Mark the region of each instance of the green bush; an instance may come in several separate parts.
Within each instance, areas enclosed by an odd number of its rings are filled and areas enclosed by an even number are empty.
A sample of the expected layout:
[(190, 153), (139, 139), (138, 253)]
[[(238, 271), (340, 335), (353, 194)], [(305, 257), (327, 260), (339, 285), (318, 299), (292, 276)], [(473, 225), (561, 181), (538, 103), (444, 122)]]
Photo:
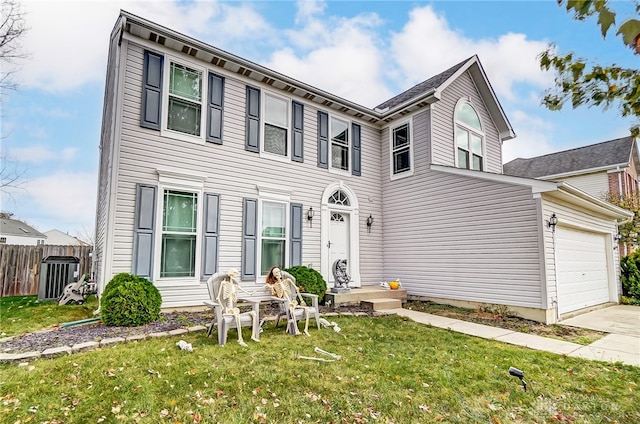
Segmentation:
[(319, 304), (323, 302), (325, 293), (327, 289), (327, 286), (325, 281), (321, 274), (317, 271), (315, 269), (300, 265), (289, 268), (283, 270), (288, 272), (296, 278), (296, 283), (300, 291), (303, 292), (318, 295)]
[(621, 279), (623, 291), (622, 295), (626, 297), (640, 299), (640, 272), (639, 268), (640, 262), (640, 255), (634, 253), (630, 255), (623, 257), (620, 264), (621, 268)]
[(160, 309), (162, 301), (161, 295), (155, 286), (148, 279), (125, 273), (117, 274), (107, 285), (101, 297), (101, 319), (106, 326), (138, 326), (157, 321), (160, 317)]

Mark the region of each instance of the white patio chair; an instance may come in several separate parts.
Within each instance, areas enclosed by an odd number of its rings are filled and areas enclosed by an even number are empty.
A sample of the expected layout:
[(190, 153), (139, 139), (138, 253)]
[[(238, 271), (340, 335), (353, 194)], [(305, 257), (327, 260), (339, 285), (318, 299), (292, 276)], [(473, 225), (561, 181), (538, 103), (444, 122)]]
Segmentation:
[[(297, 288), (295, 277), (286, 271), (281, 271), (283, 280), (289, 279), (291, 282), (290, 290), (294, 299), (299, 302), (303, 299), (309, 310), (310, 317), (314, 318), (316, 322), (318, 330), (320, 329), (320, 322), (318, 300), (318, 295), (300, 292)], [(287, 317), (287, 326), (286, 331), (292, 335), (296, 333), (295, 329), (298, 325), (298, 321), (305, 319), (305, 312), (303, 308), (294, 308), (294, 320), (288, 312), (289, 305), (286, 300), (275, 297), (278, 301), (280, 309), (276, 318), (275, 325), (277, 328), (281, 317)], [(296, 294), (299, 294), (299, 299)]]
[[(207, 280), (207, 284), (210, 300), (204, 302), (205, 305), (214, 310), (214, 318), (211, 323), (208, 330), (207, 336), (210, 337), (214, 327), (217, 327), (219, 345), (224, 346), (227, 340), (227, 333), (230, 328), (235, 328), (239, 333), (242, 328), (238, 328), (234, 316), (223, 314), (224, 306), (217, 301), (217, 295), (220, 289), (221, 283), (226, 276), (216, 273)], [(255, 325), (259, 326), (259, 307), (260, 301), (253, 299), (237, 299), (251, 304), (252, 310), (256, 315), (255, 322), (250, 312), (245, 312), (240, 314), (241, 327), (245, 327)]]

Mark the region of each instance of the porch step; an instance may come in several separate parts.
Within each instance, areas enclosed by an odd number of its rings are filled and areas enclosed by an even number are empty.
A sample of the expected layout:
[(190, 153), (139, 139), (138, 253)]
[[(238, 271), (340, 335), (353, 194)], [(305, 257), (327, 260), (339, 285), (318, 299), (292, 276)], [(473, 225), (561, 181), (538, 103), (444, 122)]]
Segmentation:
[(372, 299), (378, 299), (382, 298), (391, 299), (398, 299), (402, 302), (407, 302), (407, 293), (406, 289), (402, 289), (394, 290), (384, 289), (379, 286), (370, 285), (366, 285), (361, 287), (355, 287), (348, 293), (332, 293), (328, 290), (324, 297), (325, 304), (330, 305), (333, 307), (348, 306), (359, 306), (361, 301)]
[(362, 306), (375, 311), (393, 309), (402, 308), (402, 303), (400, 299), (384, 298), (379, 298), (375, 299), (362, 300), (361, 303)]

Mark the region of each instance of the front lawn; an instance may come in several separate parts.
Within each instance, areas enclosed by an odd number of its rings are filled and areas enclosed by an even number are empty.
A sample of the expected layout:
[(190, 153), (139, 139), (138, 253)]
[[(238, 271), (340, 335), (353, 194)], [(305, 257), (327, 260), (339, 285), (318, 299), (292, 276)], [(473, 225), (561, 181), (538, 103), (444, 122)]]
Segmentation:
[[(176, 337), (147, 340), (54, 359), (40, 359), (25, 365), (0, 365), (1, 414), (4, 422), (94, 423), (98, 422), (183, 423), (415, 423), (419, 422), (528, 423), (570, 422), (575, 423), (623, 423), (640, 422), (640, 368), (582, 360), (523, 348), (422, 325), (396, 316), (375, 318), (361, 317), (335, 318), (343, 331), (311, 329), (311, 337), (291, 337), (267, 322), (259, 344), (248, 340), (249, 331), (244, 329), (249, 348), (242, 348), (235, 341), (235, 331), (230, 331), (228, 346), (220, 347), (203, 332)], [(314, 352), (315, 346), (342, 356), (337, 362), (326, 362), (298, 359), (297, 355), (332, 359)], [(524, 391), (519, 380), (508, 373), (510, 365), (524, 370), (529, 391)], [(180, 338), (193, 344), (193, 352), (182, 351), (175, 345)]]
[(39, 302), (36, 295), (26, 296), (0, 297), (0, 337), (11, 336), (51, 328), (57, 328), (60, 324), (93, 317), (93, 313), (98, 307), (98, 301), (96, 296), (89, 296), (86, 302), (81, 305), (70, 304), (59, 306), (57, 301), (51, 301)]

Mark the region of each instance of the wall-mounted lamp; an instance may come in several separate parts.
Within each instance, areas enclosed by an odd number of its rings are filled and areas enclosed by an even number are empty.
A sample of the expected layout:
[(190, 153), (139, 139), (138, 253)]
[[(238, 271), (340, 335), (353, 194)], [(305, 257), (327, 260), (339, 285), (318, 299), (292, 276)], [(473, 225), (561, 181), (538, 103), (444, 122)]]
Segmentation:
[(552, 214), (549, 220), (546, 221), (547, 225), (547, 227), (551, 229), (553, 233), (554, 231), (555, 233), (555, 229), (558, 222), (558, 219), (555, 213), (552, 213)]
[(307, 217), (310, 227), (312, 227), (312, 222), (315, 212), (314, 212), (312, 207), (310, 207), (307, 213)]
[(367, 218), (366, 223), (368, 232), (372, 231), (371, 230), (371, 227), (374, 221), (374, 219), (370, 213), (370, 216)]

